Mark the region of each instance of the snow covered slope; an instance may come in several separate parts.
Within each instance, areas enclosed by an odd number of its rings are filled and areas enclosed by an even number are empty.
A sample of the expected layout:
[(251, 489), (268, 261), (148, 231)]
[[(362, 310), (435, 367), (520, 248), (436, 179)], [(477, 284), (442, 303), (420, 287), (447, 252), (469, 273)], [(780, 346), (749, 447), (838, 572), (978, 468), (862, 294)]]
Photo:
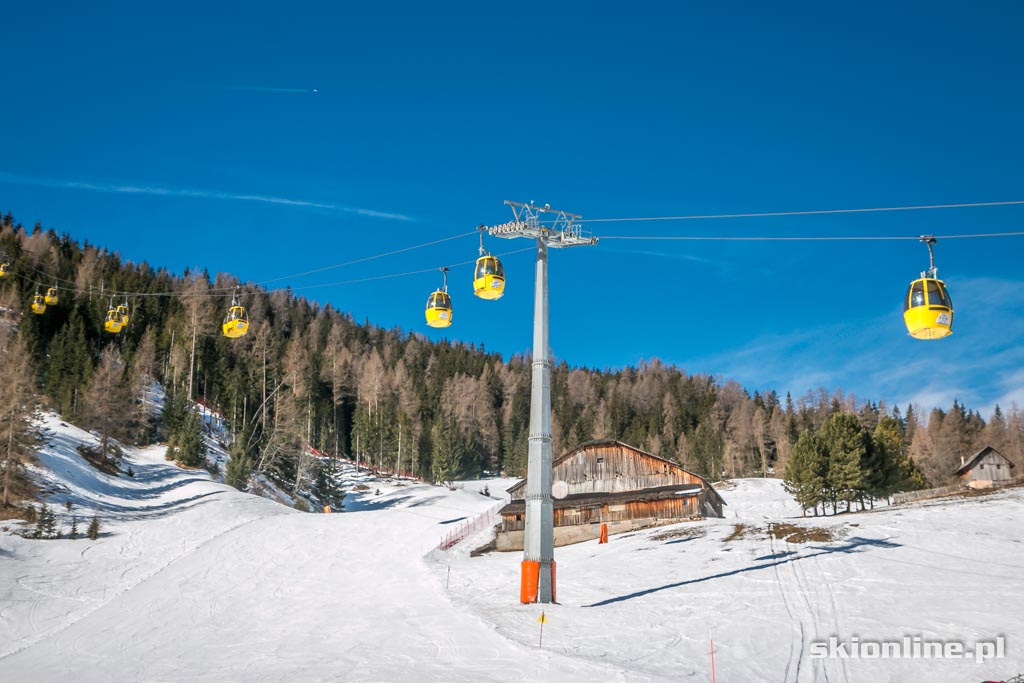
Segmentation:
[[(826, 518), (800, 518), (798, 506), (785, 494), (779, 480), (735, 480), (721, 492), (728, 504), (726, 518), (658, 528), (612, 538), (607, 546), (592, 542), (556, 549), (559, 605), (546, 608), (545, 648), (590, 661), (611, 662), (655, 680), (711, 680), (710, 640), (714, 641), (718, 681), (962, 681), (1002, 680), (1024, 671), (1024, 608), (1024, 489), (1017, 488), (979, 497), (945, 500)], [(470, 559), (461, 551), (451, 569), (451, 599), (512, 639), (528, 645), (536, 639), (535, 626), (514, 603), (519, 558), (497, 555)], [(977, 642), (1006, 636), (1005, 658), (978, 664), (972, 659), (864, 659), (812, 658), (812, 641), (844, 640), (898, 641), (904, 638), (964, 642), (969, 650)]]
[(206, 473), (183, 470), (163, 461), (162, 448), (129, 454), (135, 478), (109, 478), (81, 462), (73, 450), (79, 440), (92, 441), (90, 435), (51, 419), (54, 435), (39, 461), (68, 487), (55, 500), (70, 496), (81, 515), (99, 511), (104, 520), (104, 536), (97, 541), (77, 540), (30, 541), (7, 533), (0, 535), (0, 681), (75, 681), (450, 680), (539, 680), (554, 674), (569, 680), (609, 680), (608, 667), (533, 649), (505, 638), (448, 600), (422, 559), (450, 527), (497, 502), (476, 492), (421, 485), (375, 487), (350, 499), (354, 512), (328, 515), (303, 514), (211, 481)]
[[(647, 681), (710, 680), (709, 638), (713, 638), (718, 681), (975, 681), (1007, 678), (1024, 669), (1017, 637), (1024, 629), (1024, 536), (1024, 494), (1020, 488), (982, 497), (805, 520), (774, 480), (738, 480), (723, 490), (728, 518), (664, 527), (557, 549), (559, 605), (519, 605), (519, 553), (469, 557), (474, 538), (445, 553), (433, 549), (448, 531), (498, 502), (480, 494), (483, 483), (452, 490), (422, 484), (366, 481), (368, 490), (346, 496), (346, 514), (304, 514), (211, 481), (207, 473), (183, 470), (165, 462), (160, 447), (128, 454), (136, 477), (107, 477), (80, 461), (73, 446), (92, 437), (53, 418), (51, 443), (39, 457), (55, 488), (54, 503), (71, 499), (79, 516), (102, 515), (105, 531), (99, 540), (32, 541), (0, 533), (0, 681), (280, 681)], [(880, 640), (906, 636), (972, 642), (1006, 635), (1006, 658), (977, 665), (973, 660), (812, 659), (810, 642), (832, 636)], [(794, 523), (818, 539), (804, 542), (777, 524)], [(507, 482), (489, 484), (492, 495), (502, 494)], [(548, 619), (538, 648), (541, 611)], [(781, 539), (767, 535), (769, 521)]]

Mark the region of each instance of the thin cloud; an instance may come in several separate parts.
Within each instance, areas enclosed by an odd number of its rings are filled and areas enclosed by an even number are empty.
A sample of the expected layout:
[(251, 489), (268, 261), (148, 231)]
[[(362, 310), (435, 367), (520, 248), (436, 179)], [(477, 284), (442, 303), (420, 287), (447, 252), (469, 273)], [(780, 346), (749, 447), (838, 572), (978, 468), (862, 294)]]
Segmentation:
[(315, 89), (288, 88), (280, 87), (254, 86), (246, 85), (226, 85), (218, 87), (229, 90), (255, 92), (274, 93), (295, 93), (300, 94), (307, 93), (312, 94), (318, 91)]
[(1003, 392), (994, 402), (983, 415), (986, 415), (994, 411), (995, 405), (999, 405), (1004, 411), (1011, 408), (1024, 406), (1024, 370), (1017, 370), (1001, 379), (999, 385)]
[[(926, 387), (913, 396), (906, 402), (915, 406), (915, 411), (921, 420), (927, 422), (932, 409), (937, 408), (947, 411), (951, 408), (954, 401), (958, 400), (962, 402), (965, 393), (963, 389), (943, 387)], [(967, 406), (972, 410), (976, 410), (978, 406)]]
[(74, 189), (105, 193), (179, 197), (252, 202), (326, 210), (384, 219), (404, 221), (413, 221), (412, 217), (403, 214), (315, 201), (301, 200), (271, 195), (243, 194), (205, 189), (158, 186), (145, 186), (96, 183), (18, 175), (0, 171), (0, 182), (15, 184), (62, 189)]

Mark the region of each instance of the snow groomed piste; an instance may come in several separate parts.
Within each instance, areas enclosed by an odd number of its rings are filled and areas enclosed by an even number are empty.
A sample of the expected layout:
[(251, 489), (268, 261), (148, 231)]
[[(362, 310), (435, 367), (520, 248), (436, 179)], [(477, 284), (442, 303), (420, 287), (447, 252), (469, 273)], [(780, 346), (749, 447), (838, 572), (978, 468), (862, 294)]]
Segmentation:
[[(709, 643), (714, 640), (717, 680), (810, 681), (1000, 680), (1015, 675), (1022, 662), (1012, 635), (1022, 632), (1024, 613), (1009, 607), (1024, 594), (1021, 488), (972, 499), (933, 501), (863, 514), (804, 520), (777, 480), (740, 480), (721, 489), (735, 517), (659, 528), (557, 549), (560, 605), (520, 605), (510, 586), (518, 584), (519, 554), (468, 555), (487, 535), (486, 530), (443, 552), (435, 548), (448, 531), (497, 503), (481, 494), (485, 482), (467, 482), (457, 489), (381, 480), (364, 492), (349, 494), (345, 514), (307, 514), (246, 494), (165, 462), (159, 446), (129, 453), (135, 477), (107, 477), (82, 461), (74, 447), (95, 438), (50, 416), (52, 435), (39, 460), (56, 501), (70, 500), (82, 516), (98, 512), (105, 523), (99, 540), (35, 541), (0, 533), (0, 679), (14, 681), (344, 680), (349, 681), (608, 681), (711, 680)], [(1006, 635), (1005, 659), (814, 659), (812, 645), (833, 636), (886, 639), (908, 636), (979, 641)], [(768, 535), (768, 522), (827, 530), (829, 541), (792, 541)], [(494, 496), (510, 482), (486, 482)], [(538, 648), (541, 610), (545, 615), (543, 646)]]

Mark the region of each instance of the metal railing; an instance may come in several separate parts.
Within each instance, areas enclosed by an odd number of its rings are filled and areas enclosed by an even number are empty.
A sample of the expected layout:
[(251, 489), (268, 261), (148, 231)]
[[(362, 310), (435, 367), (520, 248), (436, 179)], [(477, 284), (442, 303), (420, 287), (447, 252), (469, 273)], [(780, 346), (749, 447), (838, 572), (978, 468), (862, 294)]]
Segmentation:
[(439, 550), (446, 551), (453, 547), (466, 538), (479, 532), (496, 525), (499, 520), (499, 511), (505, 506), (506, 502), (499, 502), (484, 512), (471, 519), (464, 522), (458, 527), (445, 535), (437, 546)]

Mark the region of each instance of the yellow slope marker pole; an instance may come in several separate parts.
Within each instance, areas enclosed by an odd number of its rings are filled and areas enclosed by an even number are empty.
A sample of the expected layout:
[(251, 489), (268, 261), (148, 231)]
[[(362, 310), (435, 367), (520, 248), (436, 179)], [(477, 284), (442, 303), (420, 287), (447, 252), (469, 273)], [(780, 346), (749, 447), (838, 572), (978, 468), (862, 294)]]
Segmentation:
[(543, 610), (540, 616), (537, 621), (540, 623), (540, 636), (538, 648), (542, 648), (543, 633), (543, 629), (544, 625), (547, 621), (545, 613)]

